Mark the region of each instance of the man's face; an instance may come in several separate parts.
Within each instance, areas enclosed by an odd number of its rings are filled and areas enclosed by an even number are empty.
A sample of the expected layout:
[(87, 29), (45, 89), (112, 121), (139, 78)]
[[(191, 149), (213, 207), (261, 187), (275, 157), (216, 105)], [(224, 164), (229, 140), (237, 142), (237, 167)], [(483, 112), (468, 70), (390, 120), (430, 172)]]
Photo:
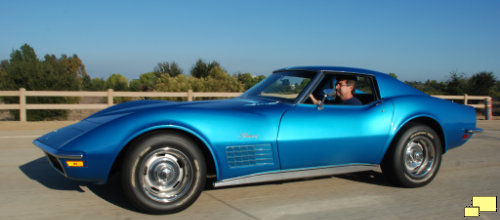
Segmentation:
[(347, 86), (346, 80), (341, 80), (336, 83), (336, 90), (337, 96), (341, 98), (343, 101), (346, 98), (351, 97), (349, 96), (353, 93), (352, 92), (353, 87), (348, 85)]

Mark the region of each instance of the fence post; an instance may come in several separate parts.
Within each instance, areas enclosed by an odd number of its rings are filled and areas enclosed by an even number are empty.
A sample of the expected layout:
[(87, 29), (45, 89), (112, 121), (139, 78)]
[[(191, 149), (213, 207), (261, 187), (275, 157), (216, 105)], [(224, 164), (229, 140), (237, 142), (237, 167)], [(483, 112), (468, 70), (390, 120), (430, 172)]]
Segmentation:
[(26, 89), (24, 88), (20, 88), (19, 91), (19, 117), (21, 122), (26, 122), (27, 120), (26, 103)]
[(191, 89), (189, 89), (187, 93), (187, 97), (188, 101), (193, 101), (193, 90)]
[(468, 105), (468, 94), (464, 94), (464, 105)]
[(486, 120), (492, 120), (493, 116), (492, 118), (492, 99), (491, 97), (487, 97), (485, 101), (486, 101), (485, 104), (485, 114)]
[(113, 89), (108, 89), (107, 92), (107, 104), (108, 106), (112, 106), (113, 104)]

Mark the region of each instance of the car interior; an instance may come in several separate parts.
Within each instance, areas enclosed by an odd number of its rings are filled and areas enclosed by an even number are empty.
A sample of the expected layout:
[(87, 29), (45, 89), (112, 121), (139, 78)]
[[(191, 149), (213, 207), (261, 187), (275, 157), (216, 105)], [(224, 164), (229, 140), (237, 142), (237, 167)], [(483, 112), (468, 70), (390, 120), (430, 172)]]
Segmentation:
[[(359, 99), (362, 103), (364, 105), (368, 104), (377, 100), (373, 79), (371, 76), (355, 75), (348, 75), (351, 76), (355, 76), (356, 80), (356, 85), (354, 93), (354, 96)], [(325, 95), (325, 89), (333, 90), (335, 91), (335, 85), (339, 76), (346, 76), (339, 74), (327, 74), (312, 93), (318, 100), (322, 100)], [(327, 95), (324, 101), (323, 105), (331, 105), (340, 104), (340, 100), (333, 95)], [(313, 104), (312, 100), (308, 98), (305, 102), (307, 104)]]

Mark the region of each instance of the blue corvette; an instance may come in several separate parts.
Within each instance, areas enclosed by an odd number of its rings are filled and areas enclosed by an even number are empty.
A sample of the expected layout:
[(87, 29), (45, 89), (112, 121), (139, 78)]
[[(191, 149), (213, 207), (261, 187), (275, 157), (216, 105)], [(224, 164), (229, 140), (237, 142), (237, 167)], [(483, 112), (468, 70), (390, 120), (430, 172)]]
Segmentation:
[(104, 183), (112, 173), (118, 172), (127, 198), (141, 211), (153, 213), (167, 213), (179, 211), (186, 208), (196, 200), (208, 181), (216, 187), (220, 187), (371, 170), (376, 170), (380, 166), (385, 176), (395, 184), (406, 187), (418, 187), (429, 183), (437, 174), (443, 154), (448, 150), (462, 145), (477, 131), (475, 110), (470, 107), (431, 97), (385, 74), (362, 69), (338, 67), (295, 67), (276, 70), (271, 75), (239, 97), (225, 100), (185, 102), (149, 101), (135, 101), (116, 105), (96, 113), (77, 123), (47, 134), (35, 140), (34, 144), (42, 149), (53, 167), (68, 178)]

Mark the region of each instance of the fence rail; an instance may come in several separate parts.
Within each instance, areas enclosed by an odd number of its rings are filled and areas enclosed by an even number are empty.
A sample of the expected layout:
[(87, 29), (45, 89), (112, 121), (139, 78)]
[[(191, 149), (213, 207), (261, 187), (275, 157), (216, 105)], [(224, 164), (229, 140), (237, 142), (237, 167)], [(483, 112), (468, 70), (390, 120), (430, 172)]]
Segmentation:
[[(173, 97), (178, 97), (187, 98), (188, 101), (192, 101), (196, 98), (201, 97), (217, 98), (226, 97), (235, 97), (240, 95), (243, 93), (231, 92), (220, 93), (206, 92), (193, 92), (191, 89), (186, 92), (126, 92), (116, 91), (109, 89), (106, 91), (26, 91), (23, 87), (17, 91), (0, 91), (0, 97), (12, 96), (19, 97), (19, 104), (0, 104), (0, 110), (19, 110), (20, 121), (26, 121), (27, 117), (26, 110), (40, 110), (83, 109), (103, 109), (114, 105), (114, 97), (160, 97), (164, 98)], [(26, 97), (107, 97), (107, 104), (26, 104)], [(434, 97), (450, 100), (463, 100), (463, 104), (485, 110), (485, 116), (487, 120), (492, 119), (492, 99), (488, 96), (470, 96), (466, 94), (462, 96), (457, 96), (435, 95)], [(484, 101), (484, 104), (469, 104), (469, 100), (479, 100)]]
[[(463, 100), (463, 104), (466, 105), (471, 106), (478, 109), (483, 109), (484, 111), (486, 121), (487, 120), (492, 120), (493, 118), (492, 112), (493, 114), (492, 105), (493, 105), (492, 101), (492, 97), (488, 96), (471, 96), (467, 94), (462, 95), (464, 96), (456, 95), (432, 95), (437, 98), (446, 99), (451, 101), (458, 100)], [(472, 100), (477, 100), (485, 102), (482, 104), (470, 104), (469, 101)]]

